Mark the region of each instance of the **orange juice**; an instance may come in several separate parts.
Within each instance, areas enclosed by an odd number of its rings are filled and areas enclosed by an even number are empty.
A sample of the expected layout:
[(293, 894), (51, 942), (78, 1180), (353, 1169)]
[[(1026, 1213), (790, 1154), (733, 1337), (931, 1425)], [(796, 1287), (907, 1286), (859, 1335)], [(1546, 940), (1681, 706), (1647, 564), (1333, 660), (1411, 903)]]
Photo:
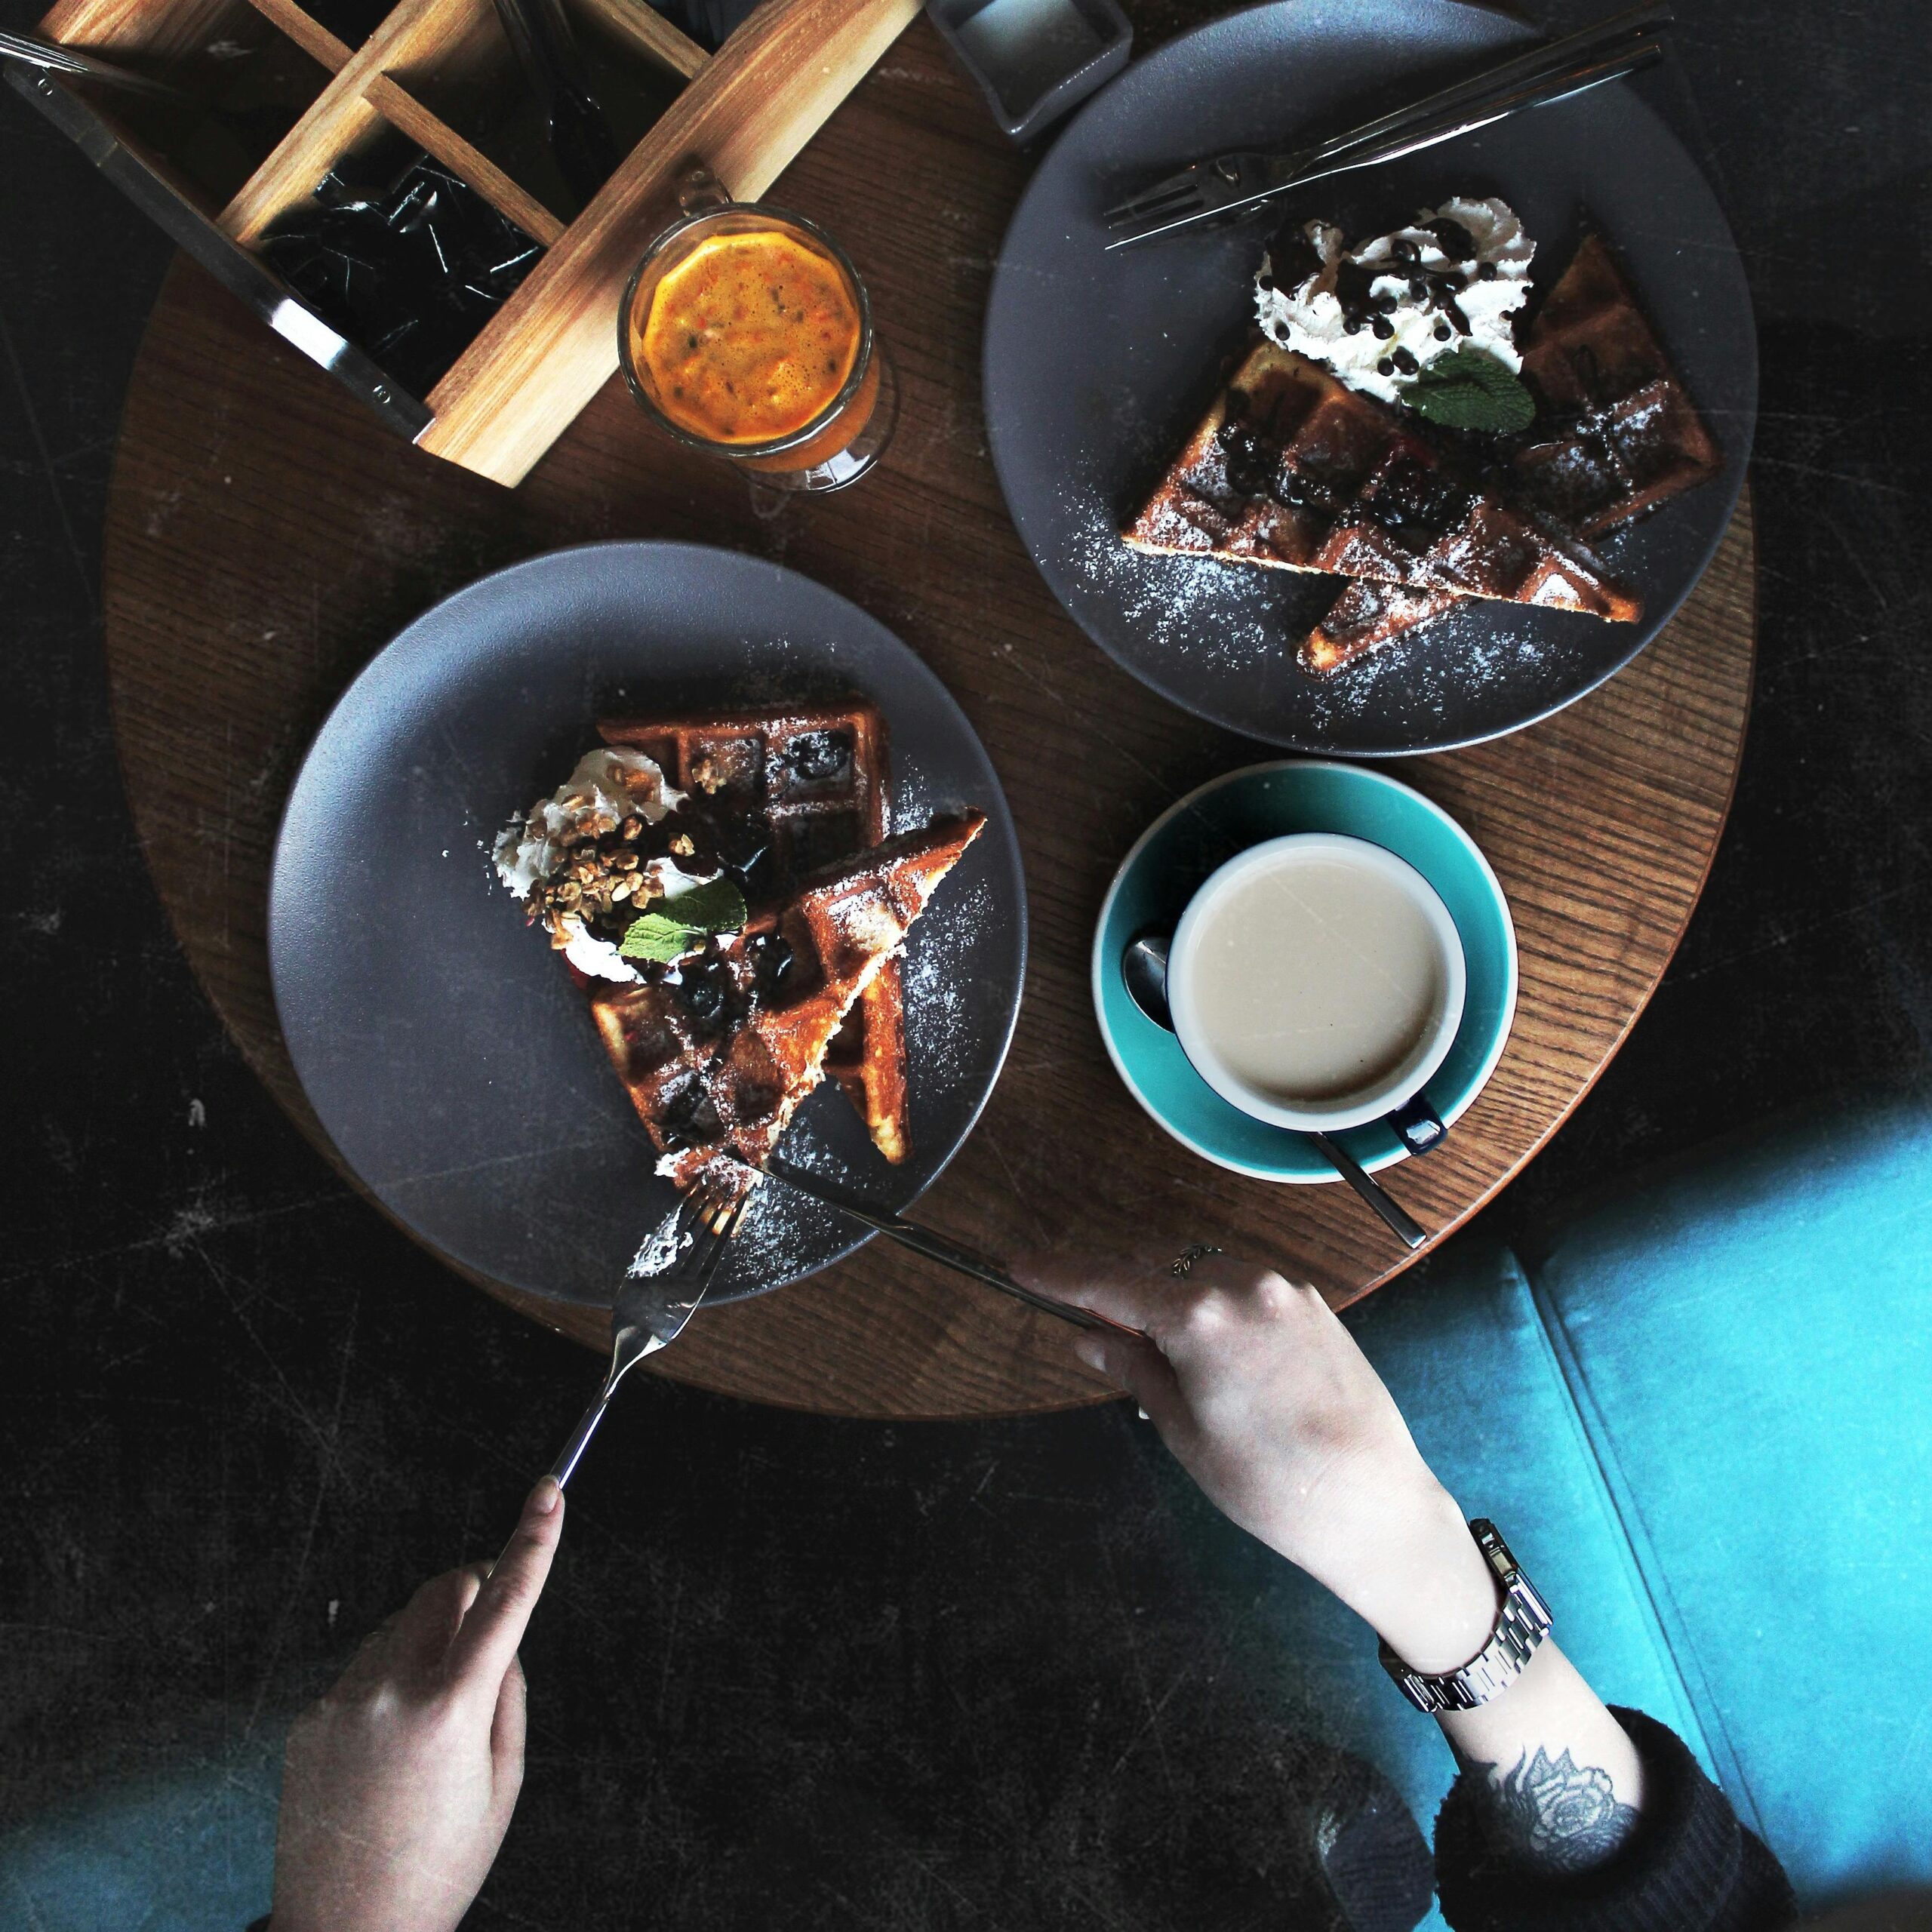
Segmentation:
[[(708, 235), (657, 281), (645, 315), (630, 321), (634, 358), (664, 417), (689, 435), (725, 448), (768, 443), (797, 435), (826, 413), (852, 376), (865, 335), (858, 296), (838, 263), (800, 234), (776, 226)], [(865, 425), (857, 394), (827, 429), (812, 443), (829, 441), (834, 453)]]

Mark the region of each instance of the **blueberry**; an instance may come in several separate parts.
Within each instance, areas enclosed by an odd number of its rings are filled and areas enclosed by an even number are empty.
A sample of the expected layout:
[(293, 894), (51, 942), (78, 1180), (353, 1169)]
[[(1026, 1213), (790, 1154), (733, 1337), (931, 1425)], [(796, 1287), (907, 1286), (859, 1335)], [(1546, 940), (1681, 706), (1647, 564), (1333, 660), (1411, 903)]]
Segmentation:
[(803, 733), (792, 740), (787, 752), (787, 762), (793, 774), (804, 782), (821, 782), (840, 777), (851, 768), (852, 743), (848, 735), (826, 730)]

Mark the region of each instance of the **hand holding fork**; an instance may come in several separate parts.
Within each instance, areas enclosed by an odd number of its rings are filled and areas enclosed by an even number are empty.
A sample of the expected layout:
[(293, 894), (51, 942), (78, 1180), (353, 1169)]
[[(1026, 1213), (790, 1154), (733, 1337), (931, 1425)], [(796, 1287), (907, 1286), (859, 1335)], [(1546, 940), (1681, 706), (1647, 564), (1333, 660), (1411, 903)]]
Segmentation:
[[(612, 1358), (603, 1384), (550, 1470), (560, 1489), (568, 1483), (623, 1378), (638, 1362), (675, 1340), (713, 1284), (729, 1242), (741, 1226), (756, 1185), (768, 1177), (746, 1166), (722, 1160), (694, 1183), (645, 1254), (663, 1266), (627, 1277), (612, 1312)], [(864, 1223), (931, 1259), (1079, 1327), (1113, 1331), (1140, 1339), (1140, 1331), (1024, 1286), (990, 1259), (920, 1225), (852, 1201), (788, 1168), (771, 1170), (768, 1177)]]

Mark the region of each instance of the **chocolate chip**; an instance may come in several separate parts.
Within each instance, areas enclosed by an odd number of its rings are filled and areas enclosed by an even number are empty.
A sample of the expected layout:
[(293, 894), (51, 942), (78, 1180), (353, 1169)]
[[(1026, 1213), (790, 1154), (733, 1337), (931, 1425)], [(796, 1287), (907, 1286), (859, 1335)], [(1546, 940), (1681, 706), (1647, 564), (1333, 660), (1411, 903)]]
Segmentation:
[(1414, 374), (1418, 371), (1419, 364), (1414, 355), (1404, 348), (1398, 348), (1393, 352), (1392, 358), (1397, 369), (1404, 374)]
[(1386, 340), (1392, 338), (1395, 332), (1393, 325), (1386, 315), (1378, 315), (1373, 318), (1371, 325), (1374, 334), (1378, 339)]

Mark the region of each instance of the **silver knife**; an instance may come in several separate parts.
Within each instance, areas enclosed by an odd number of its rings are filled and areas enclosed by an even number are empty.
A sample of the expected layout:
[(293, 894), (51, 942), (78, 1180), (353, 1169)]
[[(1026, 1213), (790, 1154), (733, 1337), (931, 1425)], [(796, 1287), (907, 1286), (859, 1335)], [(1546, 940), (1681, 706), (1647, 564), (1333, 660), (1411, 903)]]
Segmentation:
[(1022, 1302), (1078, 1327), (1106, 1330), (1145, 1340), (1143, 1332), (1076, 1305), (1039, 1293), (1019, 1282), (995, 1262), (961, 1243), (891, 1213), (864, 1205), (795, 1171), (768, 1161), (765, 1174), (804, 1195), (869, 1226), (910, 1249)]

